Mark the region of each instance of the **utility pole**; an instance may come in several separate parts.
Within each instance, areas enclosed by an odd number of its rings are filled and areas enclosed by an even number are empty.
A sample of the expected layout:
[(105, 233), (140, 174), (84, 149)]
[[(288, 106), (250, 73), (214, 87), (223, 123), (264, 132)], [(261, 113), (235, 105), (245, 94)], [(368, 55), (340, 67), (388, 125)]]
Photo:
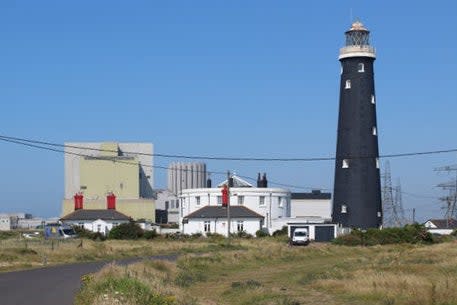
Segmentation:
[(227, 171), (227, 217), (228, 227), (227, 225), (228, 241), (230, 242), (231, 227), (230, 208), (230, 171)]
[(442, 172), (446, 172), (450, 174), (455, 171), (455, 179), (442, 183), (441, 183), (436, 186), (446, 191), (448, 191), (448, 195), (440, 198), (440, 202), (441, 201), (445, 203), (445, 207), (444, 207), (446, 211), (444, 216), (446, 219), (447, 227), (449, 227), (449, 223), (452, 219), (456, 217), (457, 203), (457, 165), (451, 165), (435, 168), (435, 171)]

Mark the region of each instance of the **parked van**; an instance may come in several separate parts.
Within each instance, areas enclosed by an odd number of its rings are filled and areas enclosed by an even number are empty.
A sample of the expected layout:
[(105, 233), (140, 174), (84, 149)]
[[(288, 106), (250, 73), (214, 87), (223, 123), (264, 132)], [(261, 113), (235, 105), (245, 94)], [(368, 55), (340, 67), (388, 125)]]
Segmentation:
[(303, 245), (305, 246), (309, 244), (310, 240), (309, 241), (308, 229), (304, 228), (296, 228), (293, 233), (291, 239), (291, 244), (294, 245)]

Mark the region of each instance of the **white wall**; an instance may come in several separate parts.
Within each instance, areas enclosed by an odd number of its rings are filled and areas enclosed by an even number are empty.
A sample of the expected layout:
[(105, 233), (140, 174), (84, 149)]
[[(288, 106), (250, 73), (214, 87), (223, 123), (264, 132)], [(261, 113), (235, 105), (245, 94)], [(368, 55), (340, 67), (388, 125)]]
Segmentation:
[[(268, 228), (273, 227), (273, 222), (278, 219), (285, 218), (290, 216), (290, 191), (278, 188), (230, 188), (230, 206), (238, 206), (238, 197), (243, 196), (244, 198), (243, 206), (263, 216), (264, 216), (264, 226)], [(217, 197), (221, 195), (221, 188), (203, 188), (201, 189), (191, 189), (183, 190), (181, 196), (180, 223), (183, 217), (205, 206), (217, 206)], [(259, 205), (259, 197), (264, 196), (264, 205)], [(197, 205), (197, 196), (200, 197), (200, 205)]]
[[(188, 223), (183, 225), (183, 233), (186, 234), (201, 233), (205, 235), (204, 228), (204, 222), (209, 220), (210, 224), (210, 233), (217, 233), (222, 235), (227, 236), (228, 232), (227, 224), (227, 220), (221, 219), (189, 219)], [(243, 230), (247, 233), (255, 236), (255, 234), (260, 228), (261, 219), (246, 218), (244, 219), (231, 219), (230, 233), (237, 233), (237, 227), (238, 221), (243, 221)]]
[(325, 218), (331, 218), (332, 208), (331, 199), (292, 199), (291, 202), (291, 217), (307, 217), (311, 216)]
[(81, 226), (81, 222), (84, 229), (94, 232), (99, 232), (103, 234), (108, 234), (109, 232), (113, 227), (122, 223), (126, 223), (129, 221), (120, 220), (116, 220), (112, 221), (110, 220), (104, 221), (106, 220), (97, 219), (99, 220), (91, 221), (64, 221), (64, 224), (72, 226)]
[(0, 215), (0, 231), (10, 231), (11, 229), (10, 217), (8, 215), (2, 216), (4, 215)]

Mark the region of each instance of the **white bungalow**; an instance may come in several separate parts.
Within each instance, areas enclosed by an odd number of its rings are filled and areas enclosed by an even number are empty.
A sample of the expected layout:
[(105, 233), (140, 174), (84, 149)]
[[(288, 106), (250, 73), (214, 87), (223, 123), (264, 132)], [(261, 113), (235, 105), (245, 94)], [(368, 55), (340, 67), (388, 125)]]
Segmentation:
[(72, 226), (79, 226), (87, 230), (94, 232), (99, 232), (105, 235), (107, 235), (112, 228), (122, 223), (127, 223), (132, 219), (129, 217), (113, 209), (95, 210), (83, 209), (79, 209), (61, 218), (60, 221), (64, 224)]
[(424, 225), (430, 233), (434, 234), (447, 235), (451, 234), (453, 231), (457, 229), (457, 220), (452, 218), (450, 219), (431, 219), (427, 221)]

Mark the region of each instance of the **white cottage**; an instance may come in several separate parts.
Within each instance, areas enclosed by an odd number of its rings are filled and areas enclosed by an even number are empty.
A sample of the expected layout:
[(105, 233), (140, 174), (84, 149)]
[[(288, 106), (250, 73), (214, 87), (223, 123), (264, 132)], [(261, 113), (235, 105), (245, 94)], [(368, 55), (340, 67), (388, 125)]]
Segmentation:
[(79, 226), (87, 230), (94, 232), (99, 232), (105, 235), (107, 235), (112, 228), (122, 223), (127, 223), (132, 219), (129, 217), (113, 209), (99, 210), (79, 209), (61, 218), (60, 221), (64, 224), (72, 226)]
[(434, 234), (447, 235), (451, 234), (453, 231), (457, 229), (457, 220), (452, 218), (450, 219), (431, 219), (427, 221), (424, 225), (430, 233)]
[[(216, 206), (205, 206), (183, 218), (182, 225), (182, 233), (187, 234), (200, 233), (204, 235), (208, 233), (217, 233), (228, 237), (228, 223), (227, 219), (228, 211), (228, 207)], [(233, 233), (244, 232), (253, 235), (262, 228), (264, 217), (261, 215), (243, 206), (230, 206), (230, 232)]]

